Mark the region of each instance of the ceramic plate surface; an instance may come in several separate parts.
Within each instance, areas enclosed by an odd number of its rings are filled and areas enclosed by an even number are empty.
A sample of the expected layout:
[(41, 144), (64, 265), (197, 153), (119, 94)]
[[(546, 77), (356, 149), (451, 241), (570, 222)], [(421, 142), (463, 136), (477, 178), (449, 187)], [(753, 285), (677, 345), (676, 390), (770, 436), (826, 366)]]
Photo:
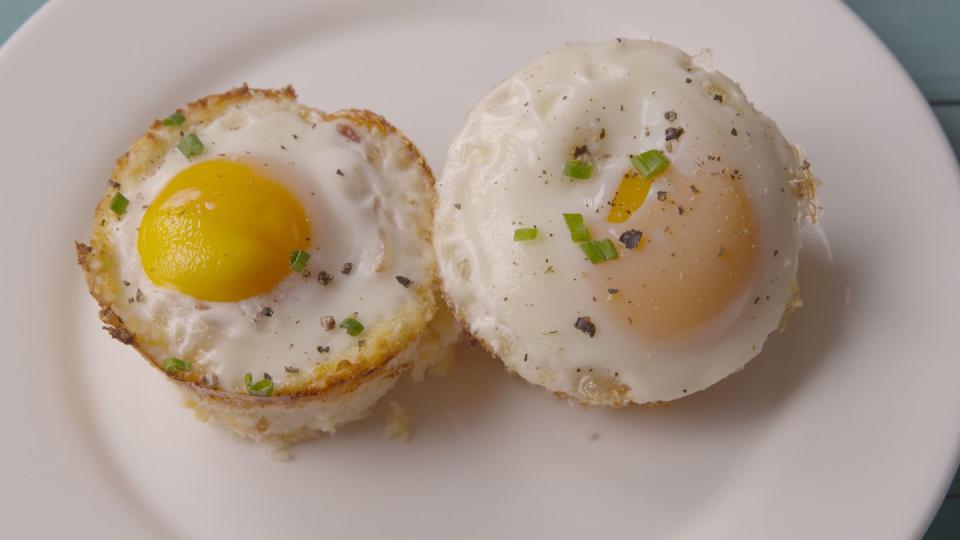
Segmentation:
[[(52, 1), (0, 49), (0, 154), (2, 158), (0, 320), (4, 368), (0, 407), (4, 443), (0, 448), (0, 505), (5, 534), (20, 538), (433, 538), (899, 539), (921, 535), (945, 490), (960, 447), (960, 367), (955, 341), (960, 300), (960, 176), (950, 149), (922, 97), (880, 42), (840, 2), (701, 1), (483, 2), (139, 1)], [(617, 37), (654, 37), (693, 52), (711, 47), (717, 67), (732, 77), (793, 142), (804, 145), (822, 182), (823, 228), (828, 244), (810, 235), (800, 262), (804, 306), (743, 373), (668, 407), (610, 411), (575, 408), (506, 374), (500, 363), (465, 347), (454, 374), (394, 394), (417, 418), (409, 443), (384, 439), (382, 414), (292, 451), (293, 460), (284, 464), (193, 419), (172, 388), (129, 349), (108, 339), (74, 261), (72, 241), (89, 237), (91, 214), (115, 159), (149, 123), (186, 101), (239, 84), (273, 87), (292, 83), (305, 103), (328, 110), (360, 106), (380, 112), (418, 143), (437, 172), (471, 104), (520, 66), (563, 41)]]

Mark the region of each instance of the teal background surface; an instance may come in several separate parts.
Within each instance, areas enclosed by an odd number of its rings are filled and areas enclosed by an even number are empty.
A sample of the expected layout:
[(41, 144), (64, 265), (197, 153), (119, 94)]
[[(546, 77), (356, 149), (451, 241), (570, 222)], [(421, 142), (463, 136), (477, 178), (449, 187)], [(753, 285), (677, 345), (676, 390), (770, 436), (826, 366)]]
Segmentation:
[[(863, 19), (893, 52), (914, 80), (930, 104), (949, 139), (956, 154), (960, 155), (960, 29), (960, 0), (845, 0), (847, 4)], [(952, 485), (924, 540), (960, 540), (960, 475), (954, 477)], [(21, 24), (43, 4), (45, 0), (0, 0), (0, 43), (4, 42)]]

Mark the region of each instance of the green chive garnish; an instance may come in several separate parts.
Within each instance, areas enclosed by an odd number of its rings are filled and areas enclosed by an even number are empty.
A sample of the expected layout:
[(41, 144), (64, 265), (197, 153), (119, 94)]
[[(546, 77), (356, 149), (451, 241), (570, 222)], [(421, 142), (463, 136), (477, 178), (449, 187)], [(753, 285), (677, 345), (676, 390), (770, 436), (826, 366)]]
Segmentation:
[(195, 133), (190, 133), (182, 138), (177, 147), (187, 158), (191, 158), (200, 155), (205, 147)]
[(266, 376), (254, 384), (252, 374), (248, 372), (244, 377), (244, 383), (248, 394), (259, 396), (269, 396), (273, 393), (274, 385), (273, 380)]
[(190, 371), (192, 368), (191, 362), (173, 357), (166, 358), (163, 363), (163, 367), (164, 371), (171, 374), (174, 373)]
[(574, 242), (582, 242), (590, 240), (590, 236), (589, 232), (586, 228), (582, 214), (576, 213), (572, 214), (563, 214), (564, 219), (570, 232), (571, 238)]
[(178, 126), (184, 123), (185, 118), (181, 112), (177, 111), (168, 117), (163, 120), (162, 124), (166, 126)]
[(514, 234), (514, 241), (527, 241), (532, 240), (537, 238), (538, 230), (535, 226), (534, 228), (521, 228), (515, 229)]
[(295, 250), (291, 252), (290, 259), (290, 267), (294, 272), (301, 273), (305, 270), (307, 263), (310, 258), (310, 254), (301, 250)]
[(649, 179), (659, 174), (668, 168), (670, 164), (669, 160), (658, 150), (654, 149), (639, 154), (631, 156), (630, 160), (634, 167), (644, 179)]
[(592, 170), (593, 166), (592, 163), (579, 160), (568, 160), (565, 164), (563, 170), (563, 175), (576, 179), (589, 179), (592, 175)]
[(578, 245), (591, 263), (596, 264), (606, 261), (617, 259), (618, 255), (616, 249), (611, 240), (607, 239), (596, 241), (590, 241), (582, 242)]
[(109, 207), (113, 212), (119, 216), (124, 213), (129, 204), (129, 200), (125, 196), (119, 192), (116, 192), (109, 204)]
[(351, 336), (357, 336), (364, 330), (364, 326), (357, 320), (353, 318), (346, 318), (341, 321), (339, 326), (346, 330), (347, 334)]
[(613, 243), (610, 239), (604, 239), (596, 243), (598, 247), (603, 255), (605, 260), (614, 260), (618, 258), (618, 253)]
[(604, 261), (603, 256), (599, 249), (593, 242), (587, 241), (579, 244), (581, 249), (591, 263), (596, 264)]

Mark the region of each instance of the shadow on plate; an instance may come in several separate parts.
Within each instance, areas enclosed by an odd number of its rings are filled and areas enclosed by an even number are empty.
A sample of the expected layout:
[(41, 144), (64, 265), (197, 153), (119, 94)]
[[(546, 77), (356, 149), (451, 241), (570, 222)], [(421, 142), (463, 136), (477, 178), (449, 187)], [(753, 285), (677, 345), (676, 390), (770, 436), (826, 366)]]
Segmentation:
[[(800, 257), (799, 278), (804, 305), (793, 314), (786, 331), (771, 334), (760, 354), (741, 371), (705, 390), (662, 406), (632, 406), (622, 410), (590, 409), (585, 413), (617, 428), (636, 429), (636, 424), (643, 424), (644, 429), (661, 429), (673, 434), (694, 430), (701, 434), (706, 430), (718, 432), (751, 430), (761, 425), (809, 381), (823, 362), (827, 361), (834, 346), (842, 337), (847, 326), (849, 292), (842, 263), (830, 260), (827, 248), (821, 241), (808, 239)], [(501, 363), (479, 350), (464, 346), (460, 350), (458, 365), (446, 377), (433, 377), (422, 383), (401, 382), (395, 390), (385, 398), (371, 418), (340, 430), (336, 438), (349, 437), (371, 429), (383, 429), (385, 406), (391, 401), (398, 401), (412, 412), (416, 424), (433, 421), (438, 414), (453, 427), (448, 433), (452, 436), (478, 422), (497, 421), (490, 415), (513, 414), (517, 411), (501, 411), (495, 402), (506, 392), (538, 393), (565, 409), (570, 409), (564, 402), (506, 372)]]

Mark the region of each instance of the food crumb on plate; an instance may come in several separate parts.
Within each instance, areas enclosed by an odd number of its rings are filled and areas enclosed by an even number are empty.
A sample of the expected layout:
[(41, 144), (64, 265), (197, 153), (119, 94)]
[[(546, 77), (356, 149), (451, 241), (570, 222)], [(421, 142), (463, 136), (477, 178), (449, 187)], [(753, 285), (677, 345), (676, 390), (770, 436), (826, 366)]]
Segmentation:
[(283, 447), (270, 446), (266, 446), (265, 449), (266, 454), (274, 461), (282, 463), (288, 462), (292, 459), (290, 455)]
[(386, 424), (384, 428), (383, 433), (386, 438), (404, 441), (409, 440), (410, 434), (410, 424), (413, 418), (406, 408), (401, 405), (396, 401), (391, 401), (389, 407), (386, 418)]

